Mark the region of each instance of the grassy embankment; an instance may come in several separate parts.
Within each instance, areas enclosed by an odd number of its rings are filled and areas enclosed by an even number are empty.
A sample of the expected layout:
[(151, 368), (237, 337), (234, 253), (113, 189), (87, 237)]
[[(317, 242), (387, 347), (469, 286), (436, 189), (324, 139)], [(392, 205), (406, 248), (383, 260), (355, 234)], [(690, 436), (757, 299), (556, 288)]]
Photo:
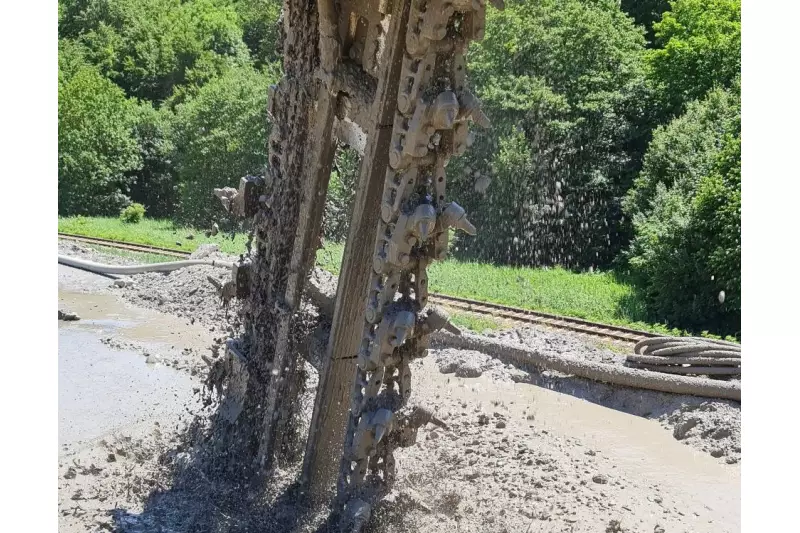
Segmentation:
[[(618, 281), (612, 273), (573, 273), (563, 269), (517, 268), (448, 260), (429, 267), (430, 290), (443, 294), (508, 305), (561, 315), (667, 334), (680, 333), (662, 326), (641, 322), (642, 308), (633, 286)], [(203, 232), (193, 228), (177, 227), (170, 221), (145, 219), (137, 224), (125, 224), (116, 218), (59, 218), (59, 232), (103, 238), (180, 250), (193, 250), (202, 243), (216, 243), (224, 253), (237, 254), (244, 252), (247, 235), (205, 237)], [(317, 253), (317, 264), (335, 274), (339, 273), (344, 244), (329, 243)], [(453, 318), (454, 324), (474, 330), (495, 329), (503, 326), (493, 320), (465, 313), (457, 313)]]
[[(192, 228), (177, 226), (168, 220), (157, 220), (145, 218), (140, 222), (133, 224), (125, 223), (116, 218), (90, 217), (80, 217), (58, 218), (58, 232), (127, 242), (185, 251), (193, 251), (200, 245), (206, 243), (216, 243), (222, 252), (237, 255), (244, 251), (247, 238), (247, 234), (237, 234), (233, 239), (228, 235), (219, 234), (212, 237), (206, 237), (204, 231)], [(192, 236), (191, 240), (186, 238)]]

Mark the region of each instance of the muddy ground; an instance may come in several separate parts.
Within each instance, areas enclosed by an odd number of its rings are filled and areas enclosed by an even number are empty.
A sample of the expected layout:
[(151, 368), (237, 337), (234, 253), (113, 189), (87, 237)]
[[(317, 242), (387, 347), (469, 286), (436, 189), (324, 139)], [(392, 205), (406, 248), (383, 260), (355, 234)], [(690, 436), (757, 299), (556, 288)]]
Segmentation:
[[(421, 429), (417, 445), (397, 452), (399, 480), (391, 496), (377, 509), (371, 526), (374, 531), (576, 532), (633, 531), (739, 531), (740, 408), (738, 403), (614, 387), (567, 376), (504, 365), (489, 355), (440, 347), (415, 364), (413, 402), (432, 407), (448, 424), (448, 429)], [(325, 531), (324, 514), (303, 516), (292, 491), (293, 469), (280, 473), (267, 495), (250, 501), (241, 487), (209, 478), (189, 443), (214, 406), (202, 410), (194, 399), (183, 416), (148, 420), (60, 450), (59, 469), (61, 531)], [(122, 281), (60, 269), (60, 308), (80, 315), (82, 320), (62, 325), (72, 328), (107, 315), (131, 317), (139, 326), (98, 331), (98, 335), (108, 348), (141, 354), (142, 364), (164, 365), (200, 381), (220, 352), (220, 345), (237, 327), (235, 301), (227, 316), (206, 276), (222, 277), (225, 272), (211, 267), (194, 267), (176, 272), (120, 277)], [(567, 334), (535, 328), (501, 333), (538, 348), (621, 365), (621, 354)], [(102, 254), (85, 246), (61, 242), (59, 253), (105, 262), (131, 262), (124, 258)]]

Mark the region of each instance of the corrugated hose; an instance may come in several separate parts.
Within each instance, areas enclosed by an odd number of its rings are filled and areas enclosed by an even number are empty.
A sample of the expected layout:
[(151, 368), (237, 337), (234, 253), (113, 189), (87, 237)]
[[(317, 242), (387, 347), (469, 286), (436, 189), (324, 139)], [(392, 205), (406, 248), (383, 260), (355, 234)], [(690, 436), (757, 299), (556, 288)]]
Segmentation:
[(657, 337), (640, 340), (634, 347), (634, 353), (627, 356), (626, 361), (629, 366), (652, 371), (676, 374), (717, 375), (741, 375), (741, 345), (732, 342), (698, 337)]

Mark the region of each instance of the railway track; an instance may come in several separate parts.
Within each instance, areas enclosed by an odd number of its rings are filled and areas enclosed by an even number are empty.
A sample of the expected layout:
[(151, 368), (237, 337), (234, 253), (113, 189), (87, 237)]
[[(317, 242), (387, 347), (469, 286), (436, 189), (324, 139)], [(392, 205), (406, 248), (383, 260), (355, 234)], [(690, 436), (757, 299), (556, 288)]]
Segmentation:
[(619, 341), (635, 343), (645, 338), (651, 338), (658, 337), (658, 335), (643, 331), (617, 326), (597, 323), (585, 320), (540, 312), (492, 303), (478, 301), (435, 293), (431, 293), (429, 299), (433, 302), (443, 306), (479, 314), (489, 315), (521, 323), (541, 325), (558, 329), (563, 329), (598, 337), (609, 338)]
[(113, 248), (146, 253), (155, 253), (161, 255), (179, 258), (184, 258), (192, 254), (189, 251), (175, 250), (159, 247), (111, 240), (107, 239), (84, 236), (58, 232), (59, 239), (71, 240), (73, 241), (105, 246)]
[[(645, 338), (659, 337), (652, 333), (623, 327), (593, 322), (581, 319), (568, 317), (497, 304), (434, 293), (429, 293), (429, 299), (433, 303), (456, 310), (465, 311), (476, 314), (492, 316), (519, 323), (543, 326), (570, 331), (596, 337), (606, 338), (629, 343), (635, 343)], [(64, 233), (59, 232), (58, 237), (62, 239), (132, 251), (150, 253), (179, 258), (186, 258), (192, 252), (158, 247)]]

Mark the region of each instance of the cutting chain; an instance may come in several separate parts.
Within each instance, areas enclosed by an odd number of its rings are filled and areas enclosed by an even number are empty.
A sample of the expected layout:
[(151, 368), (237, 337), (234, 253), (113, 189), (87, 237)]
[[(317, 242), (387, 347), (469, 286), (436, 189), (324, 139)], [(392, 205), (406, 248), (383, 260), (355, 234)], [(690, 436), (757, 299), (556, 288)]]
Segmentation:
[[(415, 444), (418, 428), (430, 422), (444, 426), (428, 409), (408, 405), (411, 389), (411, 361), (426, 356), (431, 332), (444, 328), (457, 333), (443, 312), (427, 306), (428, 296), (427, 266), (434, 260), (446, 259), (450, 229), (461, 230), (471, 235), (476, 232), (458, 203), (446, 201), (446, 168), (451, 157), (463, 154), (473, 140), (467, 124), (470, 120), (483, 127), (490, 126), (477, 98), (467, 89), (465, 52), (470, 41), (482, 39), (485, 25), (485, 0), (412, 0), (403, 44), (405, 49), (399, 82), (391, 143), (365, 313), (364, 330), (357, 357), (357, 368), (337, 490), (340, 503), (347, 503), (351, 519), (364, 514), (369, 500), (392, 486), (395, 476), (394, 449)], [(374, 31), (363, 48), (365, 70), (376, 64), (384, 46), (379, 30), (385, 23), (370, 26)], [(380, 6), (384, 18), (389, 12), (387, 6)]]

